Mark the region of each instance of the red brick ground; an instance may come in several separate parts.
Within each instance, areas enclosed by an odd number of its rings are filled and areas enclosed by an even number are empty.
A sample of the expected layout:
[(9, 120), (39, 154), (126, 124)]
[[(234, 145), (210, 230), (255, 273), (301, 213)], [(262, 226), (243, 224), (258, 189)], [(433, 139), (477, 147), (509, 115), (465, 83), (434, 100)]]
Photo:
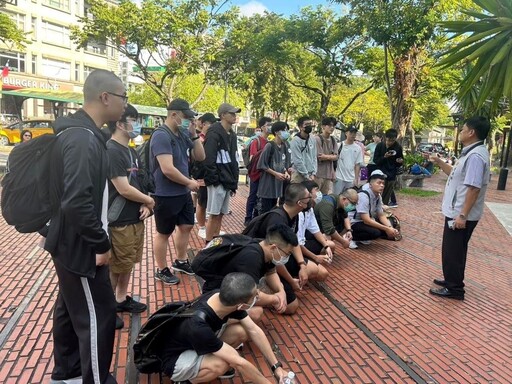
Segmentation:
[[(307, 287), (299, 296), (302, 306), (298, 313), (291, 317), (283, 317), (268, 311), (261, 324), (268, 335), (275, 350), (288, 368), (296, 372), (301, 383), (512, 383), (512, 259), (510, 236), (488, 209), (474, 233), (470, 246), (466, 275), (467, 293), (465, 302), (452, 301), (434, 298), (427, 293), (433, 277), (441, 277), (440, 250), (443, 218), (440, 212), (440, 197), (419, 198), (398, 194), (399, 208), (395, 210), (402, 221), (404, 240), (399, 242), (378, 241), (355, 250), (338, 250), (329, 280), (317, 287)], [(0, 383), (35, 383), (48, 382), (52, 366), (52, 308), (56, 295), (56, 281), (50, 257), (37, 247), (38, 237), (34, 235), (20, 235), (0, 220), (1, 237), (0, 243)], [(119, 383), (135, 383), (137, 379), (129, 359), (132, 328), (166, 301), (191, 299), (199, 292), (195, 278), (184, 276), (178, 286), (166, 287), (153, 279), (152, 238), (147, 236), (144, 262), (133, 272), (132, 293), (148, 303), (149, 311), (140, 318), (124, 314), (125, 329), (117, 333), (112, 369)], [(224, 229), (230, 232), (241, 231), (248, 190), (242, 185), (232, 208), (234, 213), (226, 217)], [(266, 376), (271, 378), (270, 369), (259, 352), (250, 343), (243, 348), (244, 355), (260, 367)], [(512, 180), (507, 191), (498, 192), (495, 179), (488, 193), (487, 201), (512, 203)], [(437, 175), (426, 183), (425, 189), (442, 190), (444, 178)], [(141, 376), (140, 383), (157, 383), (159, 379)], [(201, 243), (194, 232), (190, 247), (199, 248)], [(243, 379), (238, 376), (227, 382), (243, 383)], [(153, 226), (149, 223), (147, 233), (152, 234)]]

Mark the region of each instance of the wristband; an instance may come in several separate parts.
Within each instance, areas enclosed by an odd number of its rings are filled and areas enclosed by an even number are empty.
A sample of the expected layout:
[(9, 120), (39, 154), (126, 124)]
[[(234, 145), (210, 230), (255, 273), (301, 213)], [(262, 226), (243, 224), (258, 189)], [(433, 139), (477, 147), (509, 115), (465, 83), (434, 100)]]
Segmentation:
[(198, 140), (200, 137), (198, 136), (194, 137), (192, 137), (191, 140), (192, 141)]
[(271, 366), (272, 373), (276, 373), (275, 372), (277, 368), (282, 368), (282, 363), (278, 361), (278, 362)]

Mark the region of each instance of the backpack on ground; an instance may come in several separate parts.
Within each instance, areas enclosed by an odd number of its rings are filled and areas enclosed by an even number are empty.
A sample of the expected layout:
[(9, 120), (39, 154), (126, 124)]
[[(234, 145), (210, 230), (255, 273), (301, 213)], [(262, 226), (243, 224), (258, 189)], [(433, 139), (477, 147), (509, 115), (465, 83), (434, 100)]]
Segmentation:
[(288, 221), (288, 217), (285, 211), (279, 207), (276, 207), (269, 211), (257, 216), (250, 221), (243, 231), (242, 234), (250, 237), (255, 238), (257, 232), (264, 222), (269, 215), (272, 214), (277, 213)]
[(45, 134), (15, 146), (9, 155), (2, 183), (1, 204), (2, 214), (7, 224), (13, 225), (18, 232), (25, 233), (32, 233), (42, 230), (51, 218), (58, 204), (49, 191), (52, 187), (53, 151), (59, 135), (69, 129), (84, 129), (95, 135), (89, 129), (82, 127), (70, 127), (56, 134)]
[(191, 302), (176, 302), (168, 303), (151, 315), (147, 321), (140, 330), (133, 346), (134, 356), (134, 363), (138, 371), (145, 374), (158, 373), (162, 372), (162, 351), (166, 338), (164, 337), (166, 332), (176, 327), (178, 321), (195, 316), (199, 316), (204, 320), (206, 316), (204, 312), (191, 308), (195, 301)]
[(191, 264), (192, 269), (195, 273), (206, 281), (218, 280), (222, 280), (224, 276), (219, 276), (216, 272), (225, 265), (228, 261), (239, 253), (243, 249), (252, 243), (258, 242), (261, 240), (240, 234), (226, 234), (215, 238), (208, 243), (205, 248), (198, 253)]

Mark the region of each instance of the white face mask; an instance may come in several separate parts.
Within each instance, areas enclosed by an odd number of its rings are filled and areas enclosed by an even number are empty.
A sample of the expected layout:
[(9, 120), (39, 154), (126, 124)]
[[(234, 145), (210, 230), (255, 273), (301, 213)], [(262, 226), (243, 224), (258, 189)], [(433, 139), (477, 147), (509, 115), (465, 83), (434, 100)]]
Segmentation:
[[(249, 305), (245, 303), (244, 303), (239, 306), (239, 310), (243, 310), (248, 311), (254, 306), (258, 299), (258, 295), (256, 295), (253, 300), (251, 304)], [(242, 308), (243, 306), (247, 306), (247, 308)]]
[(316, 195), (315, 204), (319, 204), (322, 200), (323, 196), (322, 192), (318, 191)]
[(260, 137), (262, 135), (262, 131), (255, 131), (255, 135), (256, 137)]
[[(276, 260), (273, 255), (272, 259), (272, 262), (275, 266), (284, 265), (289, 261), (290, 255), (282, 256), (281, 255), (281, 253), (278, 248), (278, 253), (281, 257), (279, 260)], [(273, 254), (274, 256), (274, 253)]]

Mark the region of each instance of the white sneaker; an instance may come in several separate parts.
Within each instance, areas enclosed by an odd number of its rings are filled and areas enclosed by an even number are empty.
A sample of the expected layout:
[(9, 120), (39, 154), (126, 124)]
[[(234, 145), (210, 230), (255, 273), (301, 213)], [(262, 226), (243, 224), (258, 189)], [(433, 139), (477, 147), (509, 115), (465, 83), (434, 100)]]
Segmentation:
[(226, 232), (224, 231), (219, 231), (219, 235), (221, 236), (226, 234)]
[(202, 239), (206, 239), (206, 227), (199, 227), (198, 234), (198, 236), (202, 238)]
[(351, 240), (349, 244), (349, 248), (352, 249), (357, 249), (358, 247), (358, 246), (355, 241)]
[(366, 240), (368, 241), (360, 241), (361, 244), (365, 245), (369, 245), (373, 242), (370, 240)]

